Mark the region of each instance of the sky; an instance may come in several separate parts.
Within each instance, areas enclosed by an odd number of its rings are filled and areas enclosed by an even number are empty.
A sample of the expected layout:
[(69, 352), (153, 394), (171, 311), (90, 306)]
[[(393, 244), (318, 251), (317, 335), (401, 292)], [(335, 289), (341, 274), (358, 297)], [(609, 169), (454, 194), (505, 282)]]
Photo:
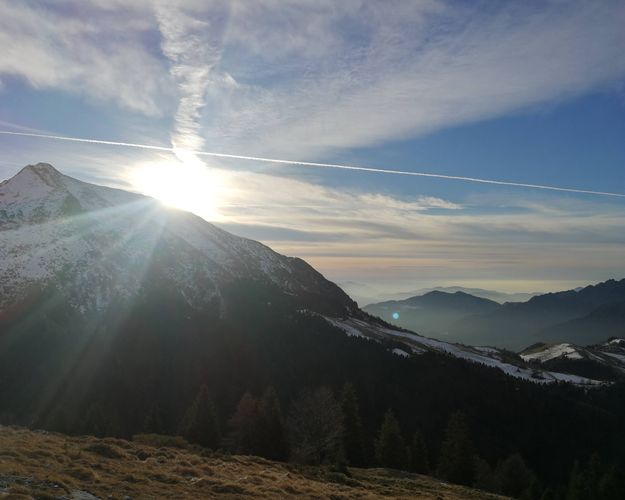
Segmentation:
[(311, 0), (204, 1), (124, 0), (0, 0), (0, 131), (65, 136), (173, 148), (168, 151), (0, 134), (0, 179), (11, 177), (24, 165), (44, 161), (79, 179), (145, 193), (197, 214), (234, 233), (262, 241), (281, 253), (303, 257), (329, 278), (349, 288), (387, 293), (440, 285), (478, 286), (506, 291), (551, 291), (625, 276), (625, 198), (493, 184), (200, 155), (193, 151), (417, 172), (625, 194), (625, 3), (618, 0), (572, 1)]

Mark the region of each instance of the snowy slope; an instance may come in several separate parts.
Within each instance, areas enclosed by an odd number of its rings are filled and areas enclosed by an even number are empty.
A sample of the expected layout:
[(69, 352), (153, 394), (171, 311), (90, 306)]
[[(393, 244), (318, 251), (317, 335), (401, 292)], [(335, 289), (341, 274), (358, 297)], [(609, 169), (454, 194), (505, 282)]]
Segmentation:
[(350, 317), (339, 319), (325, 317), (328, 322), (344, 331), (347, 335), (365, 337), (380, 341), (385, 340), (397, 341), (406, 346), (404, 352), (409, 351), (416, 355), (429, 351), (438, 352), (458, 358), (496, 368), (513, 377), (537, 383), (567, 382), (582, 386), (597, 386), (605, 384), (603, 382), (575, 375), (560, 373), (528, 367), (520, 359), (518, 364), (514, 364), (506, 359), (507, 358), (502, 351), (492, 348), (474, 347), (449, 343), (421, 336), (408, 331), (394, 329), (382, 324), (378, 324), (354, 317)]
[(553, 344), (547, 343), (542, 343), (531, 346), (520, 353), (520, 357), (525, 361), (543, 364), (560, 360), (579, 361), (589, 361), (603, 366), (612, 368), (622, 373), (625, 373), (625, 339), (615, 338), (603, 343), (584, 347), (568, 343)]
[(547, 345), (540, 349), (523, 351), (521, 357), (526, 361), (534, 361), (545, 362), (559, 357), (563, 357), (569, 359), (582, 359), (583, 357), (581, 349), (574, 345), (569, 343), (563, 343), (561, 344)]
[(345, 293), (300, 259), (285, 257), (258, 242), (230, 234), (189, 213), (168, 209), (148, 197), (82, 182), (64, 175), (50, 165), (42, 163), (25, 167), (12, 178), (0, 184), (0, 310), (20, 301), (46, 287), (54, 286), (77, 308), (83, 311), (105, 309), (113, 300), (122, 301), (139, 293), (146, 284), (172, 286), (193, 307), (210, 306), (225, 311), (221, 292), (224, 286), (238, 279), (260, 280), (278, 287), (285, 293), (329, 300), (345, 311), (357, 307)]

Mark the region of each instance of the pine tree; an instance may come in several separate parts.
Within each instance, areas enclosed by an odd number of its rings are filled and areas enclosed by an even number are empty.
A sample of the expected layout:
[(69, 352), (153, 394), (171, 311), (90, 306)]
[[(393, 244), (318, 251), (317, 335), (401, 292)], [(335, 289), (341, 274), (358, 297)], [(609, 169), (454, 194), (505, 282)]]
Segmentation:
[(259, 443), (259, 454), (267, 458), (274, 460), (284, 460), (287, 454), (287, 450), (284, 421), (280, 403), (278, 396), (274, 388), (270, 386), (265, 391), (258, 406), (259, 419), (258, 423)]
[(442, 478), (453, 483), (465, 485), (472, 485), (475, 473), (474, 466), (474, 450), (467, 422), (465, 417), (461, 412), (456, 412), (450, 417), (441, 450), (441, 454), (437, 471), (437, 475)]
[(421, 474), (427, 474), (429, 471), (429, 464), (427, 448), (422, 436), (420, 432), (417, 430), (414, 435), (411, 444), (410, 453), (411, 471)]
[(599, 483), (603, 475), (603, 465), (599, 456), (598, 453), (593, 453), (588, 461), (587, 465), (584, 472), (585, 480), (588, 487), (592, 489), (593, 493), (593, 498), (600, 498), (598, 495)]
[(120, 426), (115, 412), (107, 410), (105, 406), (97, 402), (91, 404), (85, 413), (85, 416), (82, 425), (82, 433), (89, 434), (99, 437), (112, 436), (120, 436)]
[(487, 461), (478, 456), (474, 456), (474, 463), (475, 477), (472, 486), (478, 489), (491, 492), (498, 492), (499, 486), (496, 475)]
[(311, 393), (305, 393), (293, 403), (288, 421), (288, 432), (290, 449), (293, 460), (303, 463), (314, 464), (326, 463), (331, 464), (335, 463), (341, 458), (342, 438), (342, 416), (340, 407), (329, 389), (321, 388)]
[(529, 469), (521, 456), (517, 454), (513, 454), (501, 463), (497, 468), (496, 474), (499, 485), (499, 492), (512, 497), (517, 498), (521, 496), (530, 489), (535, 480), (533, 472)]
[(230, 419), (228, 423), (232, 431), (231, 435), (232, 447), (237, 453), (254, 454), (259, 454), (259, 439), (260, 435), (259, 420), (258, 401), (247, 391), (241, 398), (233, 415)]
[(566, 495), (566, 500), (582, 500), (586, 499), (587, 494), (584, 476), (583, 472), (580, 465), (577, 459), (574, 464), (570, 474), (569, 483)]
[[(612, 468), (605, 472), (599, 482), (598, 487), (599, 497), (603, 500), (617, 500), (625, 497), (624, 485), (622, 483), (622, 477)], [(618, 481), (620, 477), (621, 481)]]
[(206, 386), (202, 385), (194, 401), (187, 411), (183, 420), (181, 427), (182, 434), (188, 441), (198, 444), (207, 448), (217, 448), (220, 440), (220, 435), (216, 409), (210, 397)]
[(595, 452), (588, 461), (585, 467), (581, 467), (578, 461), (575, 462), (571, 474), (566, 499), (569, 500), (576, 500), (581, 499), (588, 500), (603, 499), (599, 494), (600, 482), (603, 475), (601, 461), (598, 455)]
[(144, 422), (142, 428), (142, 432), (146, 433), (159, 434), (165, 434), (165, 427), (159, 406), (157, 404), (153, 404), (150, 408), (145, 417)]
[(376, 441), (376, 459), (379, 465), (390, 468), (405, 470), (408, 468), (408, 462), (407, 449), (401, 431), (399, 424), (392, 410), (388, 410), (385, 416)]
[(343, 447), (346, 460), (349, 465), (361, 467), (365, 465), (364, 454), (364, 441), (363, 437), (364, 433), (356, 394), (351, 384), (346, 384), (343, 390), (341, 400), (341, 404), (343, 428)]

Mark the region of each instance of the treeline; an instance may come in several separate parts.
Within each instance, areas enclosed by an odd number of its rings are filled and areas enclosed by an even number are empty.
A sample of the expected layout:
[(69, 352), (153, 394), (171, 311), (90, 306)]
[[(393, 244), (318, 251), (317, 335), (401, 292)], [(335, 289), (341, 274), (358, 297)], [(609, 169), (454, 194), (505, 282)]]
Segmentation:
[[(184, 437), (212, 449), (332, 466), (391, 467), (404, 470), (425, 471), (448, 480), (523, 496), (551, 498), (564, 499), (583, 483), (606, 498), (611, 487), (624, 495), (617, 476), (625, 467), (625, 383), (586, 391), (566, 385), (541, 386), (509, 377), (499, 370), (432, 353), (406, 358), (392, 354), (392, 345), (347, 336), (319, 316), (296, 312), (283, 296), (263, 294), (252, 283), (240, 287), (228, 318), (218, 318), (196, 312), (175, 296), (149, 296), (126, 311), (112, 310), (107, 318), (88, 322), (82, 317), (74, 317), (71, 308), (49, 296), (34, 313), (0, 319), (0, 423), (23, 425), (71, 434), (90, 434), (128, 438), (141, 433)], [(589, 466), (593, 452), (597, 452), (599, 467)]]
[[(190, 443), (221, 452), (259, 456), (273, 460), (325, 466), (336, 472), (349, 473), (348, 467), (381, 467), (434, 476), (446, 481), (516, 498), (531, 500), (614, 500), (625, 498), (625, 484), (622, 474), (613, 467), (605, 466), (595, 453), (585, 463), (575, 462), (567, 483), (556, 485), (543, 485), (521, 455), (514, 453), (492, 464), (479, 456), (467, 416), (459, 410), (451, 414), (438, 447), (429, 448), (419, 428), (413, 434), (405, 434), (392, 408), (387, 410), (376, 432), (370, 436), (363, 425), (358, 397), (352, 384), (345, 384), (337, 394), (325, 387), (305, 391), (287, 405), (285, 410), (275, 389), (270, 386), (257, 396), (248, 391), (243, 393), (233, 413), (223, 422), (206, 385), (202, 385), (177, 427), (177, 433)], [(164, 436), (165, 428), (158, 407), (154, 406), (146, 416), (140, 439), (157, 444), (180, 442)], [(102, 429), (94, 428), (96, 434)]]

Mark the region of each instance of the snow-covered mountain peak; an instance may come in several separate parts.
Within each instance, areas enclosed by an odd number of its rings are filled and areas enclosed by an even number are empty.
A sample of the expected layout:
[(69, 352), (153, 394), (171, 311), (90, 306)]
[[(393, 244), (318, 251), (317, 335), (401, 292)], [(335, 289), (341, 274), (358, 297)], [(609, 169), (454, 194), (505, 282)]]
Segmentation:
[(41, 162), (34, 165), (28, 165), (25, 167), (13, 177), (12, 181), (21, 180), (25, 178), (27, 183), (32, 185), (40, 182), (52, 188), (63, 188), (62, 180), (64, 176), (50, 164)]
[(111, 188), (89, 184), (65, 175), (46, 162), (23, 167), (16, 175), (0, 184), (0, 228), (10, 228), (25, 224), (41, 223), (77, 214), (111, 207), (142, 199), (147, 201), (151, 199), (139, 195)]
[(62, 174), (48, 163), (26, 166), (12, 178), (0, 184), (0, 310), (33, 294), (53, 287), (81, 311), (105, 310), (114, 300), (126, 299), (148, 290), (166, 286), (194, 307), (223, 311), (228, 307), (223, 300), (222, 290), (238, 280), (252, 280), (264, 282), (288, 294), (341, 310), (357, 307), (343, 291), (301, 260), (282, 256), (261, 243), (230, 234), (192, 214), (167, 208), (149, 197), (84, 182)]
[(50, 165), (45, 163), (37, 163), (39, 164), (26, 166), (10, 179), (5, 181), (0, 184), (0, 204), (5, 206), (18, 202), (22, 202), (43, 197), (55, 190), (60, 190), (66, 188), (63, 184), (63, 175)]

